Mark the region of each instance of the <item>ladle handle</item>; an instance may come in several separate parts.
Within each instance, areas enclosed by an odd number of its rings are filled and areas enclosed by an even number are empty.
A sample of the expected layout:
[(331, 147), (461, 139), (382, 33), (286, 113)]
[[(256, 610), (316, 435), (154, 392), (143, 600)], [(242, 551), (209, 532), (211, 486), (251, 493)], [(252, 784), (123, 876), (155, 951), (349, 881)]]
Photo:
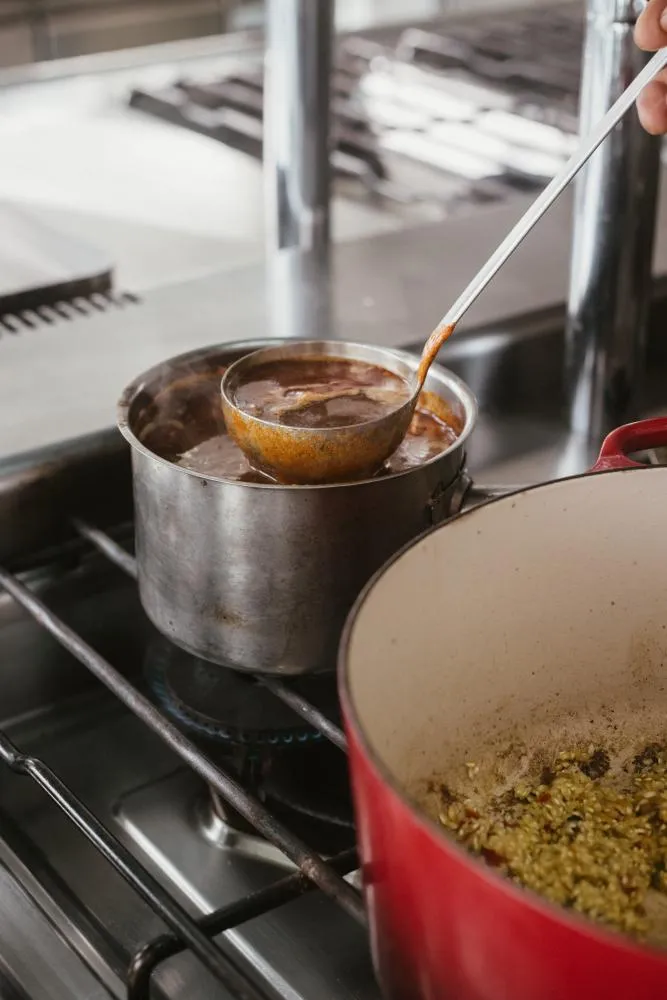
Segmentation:
[(607, 136), (634, 103), (642, 90), (667, 64), (667, 49), (661, 49), (655, 54), (599, 122), (581, 142), (562, 170), (556, 175), (517, 223), (448, 311), (438, 325), (437, 330), (456, 325), (499, 270)]

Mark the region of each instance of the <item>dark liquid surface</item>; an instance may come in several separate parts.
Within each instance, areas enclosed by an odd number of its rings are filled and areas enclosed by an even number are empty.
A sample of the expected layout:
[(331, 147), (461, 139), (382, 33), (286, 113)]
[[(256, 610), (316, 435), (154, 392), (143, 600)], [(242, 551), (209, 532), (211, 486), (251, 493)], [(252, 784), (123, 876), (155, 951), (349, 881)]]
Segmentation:
[[(408, 433), (399, 447), (377, 473), (376, 478), (418, 467), (444, 451), (456, 440), (457, 433), (451, 426), (426, 410), (417, 410)], [(220, 434), (201, 443), (180, 456), (177, 465), (204, 475), (223, 478), (241, 482), (268, 483), (275, 482), (269, 476), (253, 469), (242, 451), (228, 435)]]
[(248, 414), (267, 421), (288, 426), (311, 428), (329, 428), (355, 425), (378, 419), (397, 409), (409, 398), (410, 390), (407, 381), (382, 367), (357, 360), (315, 357), (283, 359), (256, 366), (233, 390), (233, 400), (237, 407)]
[[(189, 372), (165, 385), (156, 394), (147, 396), (134, 425), (139, 440), (154, 453), (182, 467), (206, 476), (247, 483), (273, 483), (272, 478), (252, 468), (242, 452), (226, 432), (220, 399), (220, 381), (226, 366), (212, 364), (207, 371)], [(442, 398), (433, 393), (423, 393), (407, 435), (399, 447), (375, 476), (380, 477), (416, 468), (445, 451), (454, 443), (463, 428), (464, 421), (460, 415), (455, 414)]]

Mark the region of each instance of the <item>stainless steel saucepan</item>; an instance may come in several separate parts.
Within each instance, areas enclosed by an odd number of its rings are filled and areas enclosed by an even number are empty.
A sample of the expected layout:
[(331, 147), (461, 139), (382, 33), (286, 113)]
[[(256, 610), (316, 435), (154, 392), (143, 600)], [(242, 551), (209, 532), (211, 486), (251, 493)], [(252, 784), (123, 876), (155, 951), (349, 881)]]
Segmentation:
[[(332, 670), (344, 618), (367, 579), (401, 546), (451, 513), (461, 489), (466, 442), (475, 424), (477, 408), (473, 394), (454, 374), (434, 365), (425, 386), (447, 402), (463, 428), (455, 443), (445, 453), (410, 471), (353, 483), (315, 486), (284, 486), (252, 482), (237, 482), (194, 472), (173, 463), (176, 456), (225, 429), (219, 397), (221, 374), (233, 361), (268, 344), (256, 341), (215, 346), (173, 358), (139, 376), (122, 394), (117, 423), (132, 449), (135, 508), (136, 551), (141, 602), (154, 625), (173, 642), (197, 656), (244, 671), (291, 674)], [(411, 360), (408, 354), (370, 347), (375, 362), (386, 367)]]

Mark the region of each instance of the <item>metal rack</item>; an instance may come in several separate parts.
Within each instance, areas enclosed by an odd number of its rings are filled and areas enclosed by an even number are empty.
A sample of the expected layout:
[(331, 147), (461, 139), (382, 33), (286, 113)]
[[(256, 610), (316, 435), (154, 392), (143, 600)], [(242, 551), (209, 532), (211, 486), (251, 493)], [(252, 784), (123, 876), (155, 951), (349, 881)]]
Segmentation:
[[(228, 773), (214, 763), (122, 675), (55, 614), (14, 574), (0, 567), (0, 586), (66, 649), (250, 823), (257, 832), (282, 851), (298, 870), (251, 894), (195, 921), (42, 760), (23, 754), (0, 730), (0, 759), (16, 773), (31, 777), (74, 823), (125, 880), (165, 923), (170, 931), (141, 946), (131, 959), (127, 974), (127, 1000), (148, 1000), (153, 972), (163, 962), (189, 948), (226, 989), (241, 1000), (267, 1000), (267, 994), (253, 982), (244, 969), (214, 943), (213, 937), (286, 903), (318, 887), (359, 923), (366, 925), (366, 915), (360, 893), (344, 879), (358, 864), (354, 848), (325, 861), (275, 818), (267, 808)], [(304, 698), (277, 679), (256, 678), (343, 752), (346, 746), (343, 732)], [(79, 520), (74, 525), (80, 536), (133, 579), (137, 576), (136, 560), (102, 530)]]

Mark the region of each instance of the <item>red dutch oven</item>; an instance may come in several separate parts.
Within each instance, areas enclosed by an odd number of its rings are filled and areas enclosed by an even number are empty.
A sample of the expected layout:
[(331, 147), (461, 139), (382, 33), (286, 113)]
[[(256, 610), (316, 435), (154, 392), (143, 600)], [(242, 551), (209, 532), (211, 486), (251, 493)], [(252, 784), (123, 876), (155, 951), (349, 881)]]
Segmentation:
[(554, 753), (584, 736), (619, 749), (667, 737), (667, 467), (637, 465), (627, 454), (667, 444), (667, 418), (622, 427), (607, 438), (593, 472), (514, 493), (465, 512), (404, 548), (366, 587), (347, 621), (340, 652), (340, 689), (347, 734), (360, 849), (376, 971), (387, 1000), (665, 1000), (667, 996), (667, 952), (636, 943), (519, 888), (457, 845), (421, 806), (434, 781), (464, 787), (467, 762), (474, 762), (481, 775), (516, 765), (522, 754)]

